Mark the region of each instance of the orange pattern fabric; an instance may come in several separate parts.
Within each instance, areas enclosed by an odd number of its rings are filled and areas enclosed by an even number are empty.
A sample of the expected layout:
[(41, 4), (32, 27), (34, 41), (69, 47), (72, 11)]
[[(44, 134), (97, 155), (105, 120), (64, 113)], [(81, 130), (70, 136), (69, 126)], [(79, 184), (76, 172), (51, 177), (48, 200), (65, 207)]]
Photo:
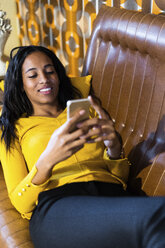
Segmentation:
[(34, 0), (16, 0), (17, 8), (17, 15), (19, 26), (19, 37), (21, 45), (27, 45), (31, 44), (36, 45), (42, 45), (47, 47), (54, 51), (66, 68), (67, 72), (69, 76), (79, 76), (81, 73), (83, 61), (85, 55), (92, 29), (94, 20), (102, 4), (108, 5), (109, 6), (136, 10), (145, 12), (158, 14), (163, 11), (157, 5), (158, 0), (149, 0), (145, 1), (139, 0), (108, 0), (104, 1), (98, 0), (93, 1), (83, 0), (79, 1), (75, 0)]

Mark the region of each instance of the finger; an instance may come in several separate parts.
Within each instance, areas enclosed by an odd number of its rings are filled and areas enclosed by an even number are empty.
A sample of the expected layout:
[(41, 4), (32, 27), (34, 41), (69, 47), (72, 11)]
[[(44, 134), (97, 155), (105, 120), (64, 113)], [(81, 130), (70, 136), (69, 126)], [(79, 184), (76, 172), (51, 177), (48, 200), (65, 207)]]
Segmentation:
[[(80, 127), (81, 125), (81, 127), (84, 131), (84, 133), (83, 138), (87, 138), (87, 139), (92, 136), (95, 135), (99, 135), (104, 136), (102, 135), (108, 136), (110, 134), (115, 132), (115, 130), (113, 126), (112, 125), (108, 125), (105, 120), (97, 120), (99, 119), (93, 120), (94, 119), (90, 120), (85, 122), (87, 123), (80, 125), (79, 124), (76, 126)], [(106, 125), (101, 125), (104, 124), (105, 124), (106, 122)]]
[(102, 133), (108, 135), (114, 133), (115, 137), (116, 136), (115, 129), (113, 126), (107, 125), (103, 125), (102, 127), (101, 125)]
[(76, 124), (85, 113), (85, 110), (81, 110), (77, 112), (76, 112), (74, 116), (68, 120), (66, 121), (64, 129), (66, 132), (70, 132), (70, 131), (75, 129), (76, 128)]
[(97, 113), (98, 113), (99, 117), (100, 118), (105, 119), (109, 119), (109, 117), (101, 106), (101, 105), (96, 102), (91, 96), (88, 96), (88, 100), (89, 99), (91, 104)]
[(80, 138), (85, 139), (87, 140), (92, 138), (93, 140), (94, 138), (91, 137), (96, 137), (104, 135), (102, 133), (102, 131), (100, 127), (98, 127), (96, 128), (91, 129), (87, 132), (89, 133), (83, 134), (85, 135), (80, 136)]
[(82, 129), (78, 129), (76, 130), (71, 133), (67, 134), (66, 138), (66, 142), (68, 143), (78, 139), (83, 136), (83, 135), (87, 132)]
[(88, 139), (86, 139), (86, 142), (89, 143), (95, 143), (103, 141), (108, 141), (109, 145), (114, 142), (114, 141), (113, 137), (112, 139), (109, 137), (103, 135), (103, 136), (92, 137)]
[(111, 128), (114, 129), (114, 125), (112, 121), (110, 120), (101, 119), (95, 118), (91, 118), (93, 119), (89, 119), (79, 123), (76, 126), (79, 128), (87, 128), (88, 126), (88, 130), (90, 128), (101, 126), (101, 127), (106, 126)]
[(86, 139), (89, 143), (89, 141), (91, 142), (92, 141), (96, 142), (108, 140), (108, 141), (112, 141), (116, 138), (116, 134), (114, 130), (115, 129), (111, 129), (107, 128), (106, 130), (101, 127), (99, 127), (91, 129), (88, 131), (89, 132), (79, 137)]
[(70, 143), (68, 149), (69, 147), (69, 150), (73, 151), (77, 151), (81, 149), (82, 147), (83, 149), (83, 147), (86, 142), (86, 140), (84, 139), (78, 139)]

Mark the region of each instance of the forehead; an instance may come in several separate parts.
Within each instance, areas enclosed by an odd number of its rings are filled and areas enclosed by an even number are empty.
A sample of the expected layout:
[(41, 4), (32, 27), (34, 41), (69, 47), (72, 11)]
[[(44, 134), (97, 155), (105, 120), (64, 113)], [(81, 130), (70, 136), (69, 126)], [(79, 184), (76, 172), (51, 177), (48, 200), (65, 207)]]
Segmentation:
[(37, 52), (34, 52), (27, 56), (22, 66), (22, 71), (26, 70), (30, 68), (36, 68), (45, 66), (47, 64), (53, 64), (53, 63), (50, 57), (49, 57), (44, 53), (39, 51), (35, 51)]

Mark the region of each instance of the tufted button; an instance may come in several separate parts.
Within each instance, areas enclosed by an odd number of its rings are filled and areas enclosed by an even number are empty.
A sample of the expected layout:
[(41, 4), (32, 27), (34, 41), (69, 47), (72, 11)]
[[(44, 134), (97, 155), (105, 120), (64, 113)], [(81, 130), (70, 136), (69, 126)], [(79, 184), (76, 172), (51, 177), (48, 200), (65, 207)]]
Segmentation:
[(17, 195), (22, 196), (22, 193), (20, 192), (17, 193), (19, 194)]
[(143, 137), (143, 134), (140, 134), (140, 137)]
[(135, 129), (131, 129), (131, 132), (135, 131), (133, 130)]
[(30, 187), (30, 184), (26, 184), (27, 187)]
[(115, 123), (115, 119), (114, 118), (112, 119), (113, 123)]
[(24, 188), (22, 188), (22, 191), (25, 192), (27, 190)]
[(126, 124), (122, 123), (122, 127), (125, 127), (125, 125)]

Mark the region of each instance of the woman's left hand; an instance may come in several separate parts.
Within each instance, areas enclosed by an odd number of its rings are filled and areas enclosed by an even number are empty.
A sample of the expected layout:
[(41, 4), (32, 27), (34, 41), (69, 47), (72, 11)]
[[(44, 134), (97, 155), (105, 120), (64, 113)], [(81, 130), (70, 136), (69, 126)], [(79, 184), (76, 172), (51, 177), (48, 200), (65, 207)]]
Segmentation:
[(83, 129), (88, 128), (88, 132), (82, 137), (87, 139), (89, 143), (103, 141), (105, 145), (108, 149), (108, 155), (113, 158), (117, 158), (120, 157), (121, 151), (121, 144), (115, 130), (113, 122), (105, 111), (100, 105), (100, 104), (95, 101), (90, 95), (89, 98), (88, 96), (89, 100), (90, 100), (91, 104), (97, 113), (99, 117), (100, 118), (95, 118), (89, 119), (83, 122), (78, 124), (78, 127), (85, 128)]

